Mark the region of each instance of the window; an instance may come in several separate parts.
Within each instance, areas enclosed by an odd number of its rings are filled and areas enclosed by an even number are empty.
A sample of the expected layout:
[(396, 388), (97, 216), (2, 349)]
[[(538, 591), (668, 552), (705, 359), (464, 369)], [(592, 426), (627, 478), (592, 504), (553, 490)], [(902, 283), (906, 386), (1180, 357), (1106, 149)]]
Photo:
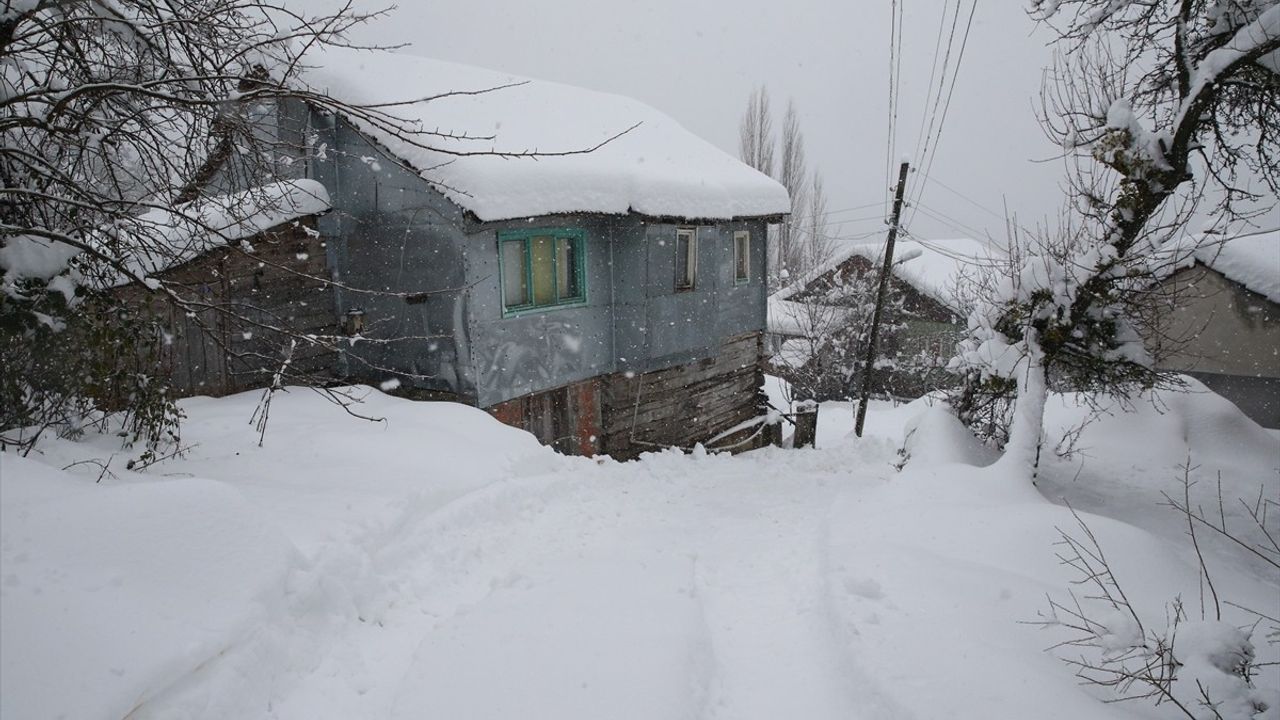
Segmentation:
[(503, 231), (499, 233), (500, 262), (503, 309), (505, 313), (580, 303), (585, 301), (583, 270), (583, 249), (584, 233), (580, 230), (572, 229)]
[(750, 278), (750, 231), (736, 231), (733, 236), (734, 246), (734, 283), (739, 284), (749, 282)]
[(696, 230), (691, 228), (680, 228), (676, 230), (675, 285), (676, 291), (694, 289), (696, 278), (697, 253)]

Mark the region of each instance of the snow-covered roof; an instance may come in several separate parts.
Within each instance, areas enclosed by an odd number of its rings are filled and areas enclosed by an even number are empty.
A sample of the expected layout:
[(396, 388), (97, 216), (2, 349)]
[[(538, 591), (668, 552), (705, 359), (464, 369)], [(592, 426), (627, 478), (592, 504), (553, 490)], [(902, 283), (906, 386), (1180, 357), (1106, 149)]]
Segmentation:
[[(107, 284), (121, 285), (188, 261), (213, 248), (250, 237), (271, 228), (304, 216), (322, 213), (331, 208), (328, 193), (318, 181), (306, 179), (275, 182), (243, 191), (207, 198), (177, 206), (170, 210), (157, 208), (102, 229), (102, 238), (88, 238), (86, 242), (107, 242), (109, 234), (123, 236), (122, 249), (113, 250), (131, 274), (118, 273)], [(8, 288), (19, 278), (50, 279), (64, 271), (72, 259), (80, 253), (80, 249), (55, 240), (26, 236), (7, 238), (0, 250), (0, 270), (4, 271), (3, 286)]]
[(1276, 303), (1280, 303), (1280, 228), (1272, 230), (1238, 235), (1225, 239), (1219, 235), (1185, 235), (1171, 242), (1164, 249), (1166, 258), (1172, 256), (1172, 268), (1177, 269), (1191, 266), (1198, 262)]
[[(251, 237), (266, 230), (302, 217), (327, 212), (330, 208), (330, 198), (324, 186), (315, 180), (300, 179), (281, 181), (239, 192), (202, 199), (170, 210), (154, 209), (138, 217), (136, 225), (128, 229), (142, 237), (141, 248), (124, 261), (134, 275), (146, 276), (182, 264), (214, 248)], [(119, 279), (122, 284), (132, 281), (131, 277)]]
[[(707, 219), (772, 216), (790, 212), (789, 197), (781, 185), (696, 136), (664, 114), (626, 97), (400, 53), (327, 48), (308, 54), (302, 80), (313, 89), (354, 105), (400, 103), (384, 109), (398, 118), (414, 122), (423, 131), (441, 133), (417, 138), (437, 149), (425, 149), (361, 117), (349, 118), (359, 129), (425, 177), (453, 201), (485, 221), (571, 212), (622, 214), (632, 211), (650, 216)], [(587, 150), (608, 141), (590, 153), (532, 158), (506, 158), (489, 154), (452, 156), (448, 152), (550, 153)], [(450, 132), (481, 139), (461, 139)]]
[(853, 310), (844, 307), (832, 305), (813, 305), (783, 298), (779, 292), (767, 298), (767, 328), (770, 333), (791, 337), (810, 337), (837, 323)]
[[(895, 245), (893, 274), (927, 296), (954, 310), (963, 310), (955, 306), (954, 290), (963, 273), (991, 263), (993, 257), (998, 257), (999, 251), (978, 240), (966, 238), (939, 240), (899, 240)], [(876, 267), (882, 262), (884, 242), (868, 243), (850, 243), (840, 246), (827, 261), (778, 292), (775, 296), (785, 300), (804, 289), (810, 284), (856, 255), (866, 258)]]

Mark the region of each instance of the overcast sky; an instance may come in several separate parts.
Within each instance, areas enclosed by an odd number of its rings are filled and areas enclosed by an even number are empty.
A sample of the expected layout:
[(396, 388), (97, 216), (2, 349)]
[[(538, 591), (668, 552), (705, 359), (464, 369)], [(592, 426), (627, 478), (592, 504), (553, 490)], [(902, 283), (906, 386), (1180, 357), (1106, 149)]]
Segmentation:
[[(358, 41), (411, 44), (407, 52), (633, 96), (673, 116), (687, 128), (737, 156), (737, 126), (751, 88), (762, 83), (770, 89), (779, 119), (787, 98), (794, 98), (802, 121), (810, 164), (823, 172), (832, 211), (884, 200), (887, 123), (889, 2), (739, 0), (715, 2), (692, 0), (595, 1), (433, 0), (403, 4), (391, 17), (363, 30)], [(941, 182), (928, 185), (908, 229), (922, 237), (935, 239), (987, 233), (1004, 238), (1003, 202), (1027, 225), (1058, 207), (1061, 164), (1039, 162), (1054, 153), (1036, 124), (1032, 106), (1050, 51), (1017, 2), (980, 0), (931, 176)], [(906, 0), (898, 155), (913, 154), (924, 112), (942, 0)], [(833, 213), (842, 236), (861, 235), (883, 227), (879, 208)], [(951, 218), (949, 225), (927, 215), (930, 211)]]

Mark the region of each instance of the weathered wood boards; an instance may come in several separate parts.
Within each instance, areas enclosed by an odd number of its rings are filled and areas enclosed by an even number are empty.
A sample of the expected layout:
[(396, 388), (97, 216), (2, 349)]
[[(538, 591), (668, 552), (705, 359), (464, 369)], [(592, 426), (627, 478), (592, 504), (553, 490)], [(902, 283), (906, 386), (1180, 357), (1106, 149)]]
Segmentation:
[[(530, 431), (543, 442), (565, 452), (588, 455), (606, 454), (618, 459), (633, 458), (641, 453), (668, 447), (688, 448), (760, 415), (763, 407), (763, 334), (754, 332), (729, 339), (712, 358), (646, 373), (613, 373), (552, 390), (526, 395), (487, 408), (500, 421)], [(763, 434), (747, 432), (748, 443), (737, 437), (725, 439), (738, 450), (763, 445)]]
[[(324, 240), (316, 230), (314, 217), (307, 217), (278, 226), (249, 239), (249, 247), (218, 248), (161, 273), (158, 277), (169, 289), (201, 308), (190, 313), (134, 284), (116, 290), (127, 301), (160, 320), (164, 334), (159, 371), (167, 374), (177, 396), (204, 395), (221, 396), (265, 385), (283, 361), (292, 337), (312, 335), (334, 337), (340, 330), (326, 263)], [(291, 369), (293, 373), (325, 376), (332, 374), (335, 362), (334, 352), (320, 345), (301, 342), (292, 350)]]
[(749, 333), (729, 339), (714, 357), (688, 364), (641, 374), (614, 373), (601, 378), (601, 415), (603, 432), (600, 443), (600, 451), (616, 458), (634, 457), (640, 453), (668, 446), (689, 447), (698, 442), (704, 442), (725, 430), (757, 416), (763, 409), (763, 336), (759, 333)]

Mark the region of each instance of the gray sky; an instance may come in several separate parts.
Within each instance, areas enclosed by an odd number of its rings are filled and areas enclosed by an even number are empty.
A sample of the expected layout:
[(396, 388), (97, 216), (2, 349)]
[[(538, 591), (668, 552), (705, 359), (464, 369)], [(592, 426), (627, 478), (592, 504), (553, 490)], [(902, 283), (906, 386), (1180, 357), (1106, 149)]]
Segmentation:
[[(510, 0), (433, 0), (403, 5), (392, 17), (362, 31), (359, 41), (410, 44), (412, 53), (633, 96), (671, 115), (690, 130), (736, 155), (738, 122), (750, 90), (759, 83), (769, 86), (779, 120), (788, 97), (795, 99), (805, 134), (809, 161), (824, 173), (831, 211), (884, 200), (887, 120), (889, 3), (741, 0), (714, 2), (687, 0), (514, 2)], [(1032, 163), (1054, 153), (1035, 122), (1032, 104), (1051, 53), (1018, 2), (980, 2), (931, 175), (947, 187), (931, 182), (908, 229), (925, 238), (975, 236), (986, 230), (1003, 239), (1004, 221), (946, 189), (951, 188), (1000, 215), (1005, 198), (1025, 226), (1053, 212), (1059, 203), (1060, 163)], [(906, 0), (898, 154), (913, 154), (922, 119), (942, 0)], [(844, 236), (868, 233), (882, 227), (879, 208), (832, 214)], [(926, 215), (930, 210), (952, 218), (952, 227)]]

